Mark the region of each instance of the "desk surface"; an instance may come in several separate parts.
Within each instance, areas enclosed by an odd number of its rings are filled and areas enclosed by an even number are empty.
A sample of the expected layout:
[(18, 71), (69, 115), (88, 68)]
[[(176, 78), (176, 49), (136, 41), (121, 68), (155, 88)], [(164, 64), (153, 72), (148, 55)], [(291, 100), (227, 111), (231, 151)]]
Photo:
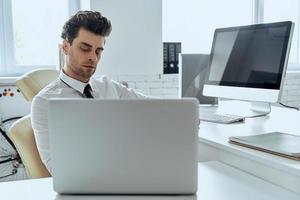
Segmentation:
[[(300, 161), (296, 161), (251, 149), (228, 143), (229, 137), (234, 136), (243, 136), (267, 133), (268, 132), (278, 131), (296, 135), (300, 135), (300, 112), (293, 109), (284, 108), (275, 106), (273, 106), (270, 114), (266, 116), (254, 118), (246, 118), (245, 122), (229, 124), (220, 124), (208, 122), (201, 122), (199, 132), (199, 142), (207, 144), (219, 149), (239, 155), (251, 160), (254, 160), (270, 167), (278, 169), (297, 176), (300, 176)], [(200, 107), (200, 111), (206, 109), (212, 109), (214, 108)]]
[(52, 178), (30, 180), (0, 183), (0, 195), (1, 199), (17, 200), (24, 199), (33, 200), (37, 199), (50, 200), (59, 200), (78, 199), (82, 200), (95, 199), (127, 200), (131, 199), (148, 200), (152, 199), (181, 200), (194, 200), (198, 199), (213, 200), (219, 199), (226, 200), (246, 200), (250, 199), (271, 200), (280, 200), (284, 199), (295, 200), (300, 200), (300, 195), (281, 188), (258, 178), (218, 162), (214, 161), (210, 162), (200, 163), (198, 169), (198, 191), (197, 195), (181, 196), (183, 195), (169, 196), (124, 196), (120, 195), (116, 196), (108, 195), (73, 196), (65, 195), (59, 195), (52, 190)]

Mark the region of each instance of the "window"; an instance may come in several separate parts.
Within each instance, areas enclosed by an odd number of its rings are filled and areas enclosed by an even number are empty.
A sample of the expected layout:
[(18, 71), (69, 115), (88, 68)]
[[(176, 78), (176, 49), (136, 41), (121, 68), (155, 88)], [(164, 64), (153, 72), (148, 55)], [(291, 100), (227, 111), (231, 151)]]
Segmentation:
[(184, 1), (180, 0), (163, 0), (163, 42), (182, 42), (182, 53), (210, 53), (213, 36), (215, 28), (222, 27), (236, 26), (258, 23), (264, 23), (289, 20), (294, 22), (295, 26), (289, 60), (288, 70), (300, 70), (300, 59), (299, 55), (300, 51), (299, 30), (300, 4), (300, 0), (291, 0), (287, 1), (283, 0), (246, 0), (242, 1), (238, 0), (228, 0), (224, 1), (220, 0), (201, 1), (197, 0), (188, 0)]
[(299, 0), (291, 0), (287, 1), (281, 0), (273, 1), (275, 0), (263, 0), (263, 22), (268, 23), (268, 22), (285, 21), (293, 21), (295, 24), (294, 31), (291, 48), (290, 50), (288, 71), (289, 70), (293, 70), (297, 69), (300, 70), (299, 46), (299, 14), (300, 10), (299, 7), (300, 5)]
[[(12, 18), (13, 38), (15, 62), (16, 65), (21, 66), (39, 65), (42, 63), (49, 66), (57, 64), (57, 55), (51, 52), (57, 52), (57, 47), (60, 42), (60, 35), (61, 29), (68, 16), (67, 1), (55, 0), (47, 1), (25, 0), (12, 0)], [(27, 7), (32, 8), (40, 8), (38, 9), (23, 9)]]
[[(300, 4), (299, 0), (291, 0), (287, 1), (283, 0), (228, 0), (224, 1), (220, 0), (209, 0), (205, 1), (193, 0), (162, 0), (163, 6), (163, 42), (182, 42), (182, 53), (210, 53), (214, 28), (265, 22), (271, 22), (289, 20), (295, 22), (295, 27), (291, 49), (288, 70), (300, 70), (300, 45), (299, 34)], [(58, 44), (61, 42), (60, 35), (63, 24), (68, 18), (72, 14), (81, 8), (86, 9), (90, 8), (89, 1), (85, 0), (53, 0), (49, 1), (31, 0), (0, 0), (0, 76), (18, 75), (35, 68), (46, 67), (56, 67), (59, 63)]]
[(49, 1), (31, 0), (10, 0), (8, 1), (0, 1), (0, 11), (3, 13), (0, 19), (0, 49), (3, 49), (0, 52), (0, 75), (3, 76), (15, 75), (20, 74), (35, 68), (48, 67), (55, 68), (59, 63), (58, 44), (62, 42), (60, 36), (63, 25), (70, 15), (79, 10), (80, 1), (74, 0), (53, 0)]
[(163, 42), (182, 42), (182, 53), (210, 53), (214, 32), (215, 28), (220, 27), (235, 26), (243, 24), (253, 24), (253, 0), (225, 0), (227, 1), (217, 0), (204, 1), (194, 0), (163, 0)]

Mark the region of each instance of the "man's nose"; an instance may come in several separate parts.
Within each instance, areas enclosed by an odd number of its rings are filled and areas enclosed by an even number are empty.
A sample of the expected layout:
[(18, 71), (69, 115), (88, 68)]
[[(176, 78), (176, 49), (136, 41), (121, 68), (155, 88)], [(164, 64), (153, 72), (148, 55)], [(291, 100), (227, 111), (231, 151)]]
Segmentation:
[(95, 52), (91, 52), (89, 55), (89, 59), (88, 57), (89, 61), (92, 61), (96, 63), (98, 61), (98, 57), (96, 53)]

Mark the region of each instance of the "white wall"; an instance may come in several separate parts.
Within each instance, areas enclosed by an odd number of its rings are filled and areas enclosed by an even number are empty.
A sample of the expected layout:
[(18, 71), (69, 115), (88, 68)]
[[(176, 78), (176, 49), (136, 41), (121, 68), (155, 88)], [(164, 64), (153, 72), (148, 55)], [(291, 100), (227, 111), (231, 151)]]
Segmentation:
[[(128, 75), (112, 76), (113, 79), (119, 81), (126, 81), (131, 89), (133, 88), (140, 92), (144, 93), (144, 94), (158, 97), (163, 98), (176, 98), (180, 95), (178, 93), (179, 79), (178, 74), (168, 74), (164, 75)], [(288, 72), (285, 79), (281, 101), (283, 103), (292, 106), (300, 107), (300, 72)]]
[(111, 20), (112, 24), (112, 32), (107, 41), (103, 55), (98, 68), (97, 74), (120, 75), (124, 74), (128, 75), (137, 74), (161, 74), (163, 71), (163, 58), (162, 35), (162, 0), (132, 0), (128, 1), (120, 0), (91, 0), (91, 10), (98, 11)]
[[(134, 89), (147, 95), (163, 98), (178, 98), (178, 78), (179, 80), (178, 74), (172, 74), (162, 75), (156, 74), (158, 75), (115, 75), (111, 76), (114, 80), (119, 81), (126, 81), (130, 88), (134, 88)], [(2, 120), (10, 117), (27, 115), (30, 111), (30, 103), (25, 101), (25, 100), (21, 94), (17, 92), (15, 86), (0, 86), (0, 93), (2, 94), (5, 88), (11, 88), (14, 93), (15, 93), (14, 97), (6, 96), (5, 98), (4, 96), (0, 97), (0, 116)], [(292, 106), (300, 107), (300, 72), (293, 72), (287, 73), (286, 79), (284, 85), (282, 98), (281, 99), (282, 103)]]
[[(23, 95), (19, 92), (18, 92), (16, 87), (12, 85), (2, 85), (2, 83), (0, 83), (0, 110), (0, 120), (4, 120), (13, 117), (22, 116), (26, 115), (30, 113), (30, 102), (28, 102), (24, 99)], [(10, 90), (6, 96), (4, 96), (5, 90)], [(9, 95), (13, 92), (13, 96)]]

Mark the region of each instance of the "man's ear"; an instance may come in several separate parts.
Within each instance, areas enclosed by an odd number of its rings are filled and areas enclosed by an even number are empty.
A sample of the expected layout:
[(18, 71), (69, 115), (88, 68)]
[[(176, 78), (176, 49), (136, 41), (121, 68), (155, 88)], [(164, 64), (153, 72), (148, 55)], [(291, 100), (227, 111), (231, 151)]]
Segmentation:
[(70, 44), (67, 40), (63, 40), (62, 49), (62, 50), (66, 56), (68, 53), (70, 48)]

